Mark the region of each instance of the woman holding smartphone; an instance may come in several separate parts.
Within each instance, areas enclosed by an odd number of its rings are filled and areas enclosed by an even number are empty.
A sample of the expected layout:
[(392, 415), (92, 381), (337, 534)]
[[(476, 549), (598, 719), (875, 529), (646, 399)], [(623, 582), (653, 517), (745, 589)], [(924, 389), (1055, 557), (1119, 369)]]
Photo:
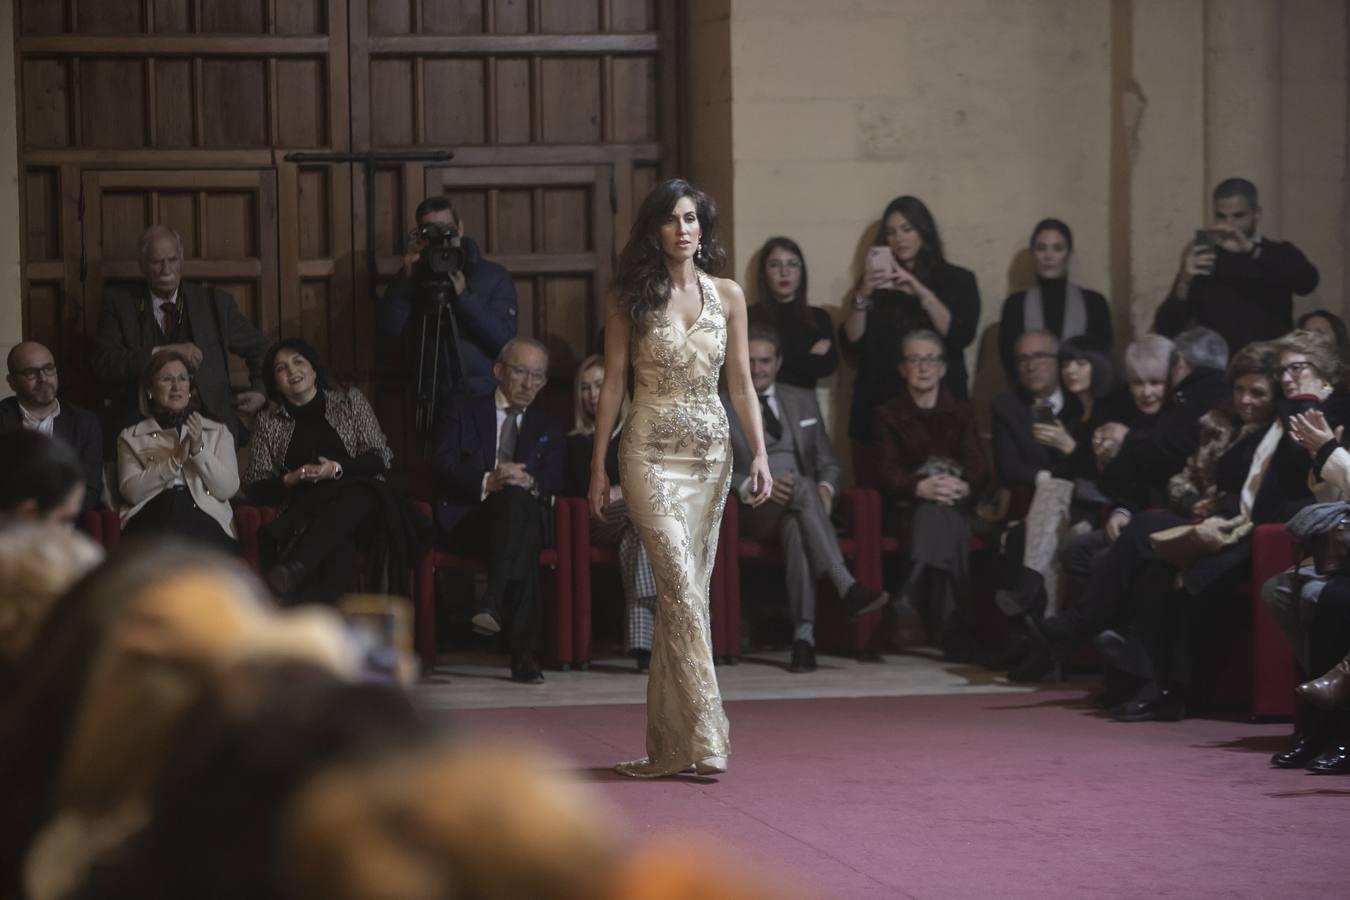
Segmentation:
[(980, 314), (980, 296), (973, 272), (947, 262), (935, 221), (926, 205), (918, 198), (906, 195), (895, 198), (885, 208), (874, 244), (868, 254), (852, 308), (841, 329), (841, 343), (846, 354), (856, 362), (857, 370), (848, 431), (854, 443), (855, 471), (865, 483), (876, 467), (870, 465), (874, 452), (872, 421), (876, 409), (904, 389), (898, 376), (903, 336), (918, 329), (930, 329), (942, 338), (947, 371), (941, 382), (955, 398), (967, 398), (967, 375), (963, 352), (974, 338)]

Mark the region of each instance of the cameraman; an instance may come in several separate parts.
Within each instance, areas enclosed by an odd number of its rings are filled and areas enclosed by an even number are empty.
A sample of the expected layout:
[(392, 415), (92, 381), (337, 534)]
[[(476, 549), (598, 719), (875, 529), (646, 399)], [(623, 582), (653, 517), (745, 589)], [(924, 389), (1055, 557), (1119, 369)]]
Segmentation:
[[(492, 366), (500, 351), (517, 334), (517, 296), (511, 276), (502, 266), (482, 258), (476, 242), (464, 236), (461, 221), (447, 198), (437, 195), (424, 199), (415, 210), (418, 227), (434, 224), (455, 229), (451, 244), (460, 248), (463, 256), (462, 270), (449, 275), (455, 294), (448, 307), (459, 333), (458, 356), (463, 366), (464, 384), (459, 386), (466, 395), (491, 394), (497, 385)], [(404, 257), (404, 266), (390, 283), (377, 307), (377, 327), (383, 335), (403, 338), (405, 363), (409, 368), (415, 389), (423, 339), (428, 353), (432, 352), (436, 331), (434, 319), (427, 319), (424, 339), (423, 316), (418, 293), (430, 274), (421, 255), (426, 243), (419, 236)], [(436, 420), (450, 405), (450, 389), (456, 386), (456, 359), (452, 352), (450, 322), (442, 325), (436, 396)]]

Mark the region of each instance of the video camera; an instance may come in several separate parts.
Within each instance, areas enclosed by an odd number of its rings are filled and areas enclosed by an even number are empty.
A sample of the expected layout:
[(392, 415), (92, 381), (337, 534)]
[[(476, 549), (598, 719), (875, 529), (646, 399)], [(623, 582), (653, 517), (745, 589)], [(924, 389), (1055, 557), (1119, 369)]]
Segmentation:
[(459, 243), (459, 234), (455, 225), (439, 222), (425, 222), (416, 229), (416, 236), (423, 243), (420, 258), (425, 271), (435, 278), (446, 277), (462, 271), (464, 262), (464, 252)]

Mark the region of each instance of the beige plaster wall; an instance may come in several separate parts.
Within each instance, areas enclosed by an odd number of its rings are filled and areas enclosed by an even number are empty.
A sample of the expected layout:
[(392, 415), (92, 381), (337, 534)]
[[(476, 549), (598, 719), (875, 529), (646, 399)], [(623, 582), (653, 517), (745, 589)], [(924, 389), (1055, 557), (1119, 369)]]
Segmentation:
[[(951, 260), (975, 270), (983, 296), (983, 324), (996, 320), (1003, 298), (1030, 276), (1022, 252), (1032, 223), (1046, 214), (1066, 219), (1076, 231), (1075, 279), (1108, 293), (1121, 332), (1148, 330), (1154, 308), (1170, 287), (1182, 246), (1207, 219), (1212, 181), (1233, 174), (1257, 179), (1267, 212), (1267, 231), (1297, 242), (1323, 271), (1316, 298), (1299, 304), (1345, 309), (1347, 44), (1346, 5), (1338, 0), (846, 0), (694, 0), (691, 6), (692, 81), (728, 71), (726, 93), (707, 86), (691, 126), (690, 168), (733, 212), (728, 232), (736, 276), (751, 286), (755, 251), (767, 236), (782, 233), (798, 239), (808, 258), (814, 303), (832, 309), (839, 319), (881, 207), (897, 193), (916, 193), (934, 209)], [(851, 373), (845, 367), (823, 394), (833, 400), (836, 435)]]
[[(7, 210), (8, 214), (0, 215), (0, 353), (7, 354), (14, 345), (22, 340), (22, 305), (20, 293), (21, 275), (17, 131), (13, 22), (14, 18), (12, 0), (0, 0), (0, 87), (0, 210)], [(4, 382), (0, 380), (0, 396), (8, 396), (11, 392)]]

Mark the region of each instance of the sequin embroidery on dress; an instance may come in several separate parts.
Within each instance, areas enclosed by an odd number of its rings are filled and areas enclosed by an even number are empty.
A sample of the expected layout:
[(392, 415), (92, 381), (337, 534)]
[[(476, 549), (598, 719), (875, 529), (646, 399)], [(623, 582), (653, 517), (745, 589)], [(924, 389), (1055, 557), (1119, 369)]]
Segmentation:
[(687, 331), (666, 312), (656, 316), (646, 335), (634, 337), (631, 353), (635, 382), (633, 402), (621, 436), (620, 463), (623, 484), (643, 486), (628, 493), (629, 510), (652, 564), (657, 586), (657, 610), (647, 693), (646, 758), (616, 765), (617, 772), (636, 777), (657, 777), (679, 773), (704, 758), (729, 756), (729, 725), (723, 709), (712, 658), (709, 612), (709, 584), (731, 472), (728, 420), (716, 387), (727, 347), (726, 320), (715, 285), (708, 274), (697, 273), (703, 309)]

